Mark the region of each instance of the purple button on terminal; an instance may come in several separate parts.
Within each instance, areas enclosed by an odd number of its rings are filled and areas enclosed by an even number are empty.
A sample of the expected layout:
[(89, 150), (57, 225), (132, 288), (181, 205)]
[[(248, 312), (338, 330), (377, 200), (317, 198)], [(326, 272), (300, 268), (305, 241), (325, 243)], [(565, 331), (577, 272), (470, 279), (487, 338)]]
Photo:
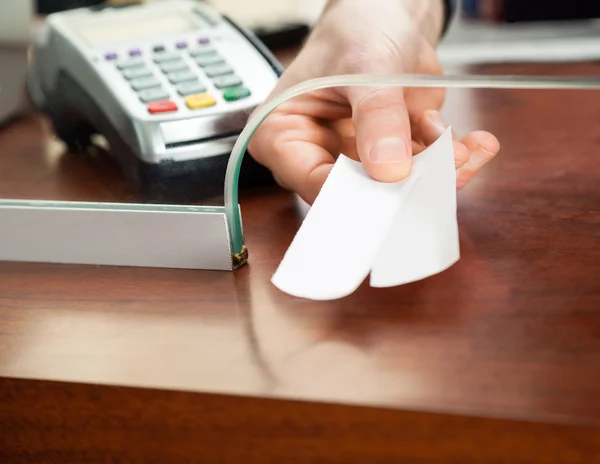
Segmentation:
[(199, 38), (198, 41), (199, 44), (206, 44), (210, 43), (210, 39), (205, 37), (201, 38)]
[(186, 48), (187, 44), (185, 41), (180, 41), (176, 43), (176, 47), (179, 49), (181, 49)]
[(117, 54), (114, 52), (110, 52), (105, 54), (105, 59), (108, 60), (115, 60), (117, 58)]
[(139, 49), (133, 49), (129, 51), (129, 55), (132, 56), (140, 56), (141, 54), (141, 50)]

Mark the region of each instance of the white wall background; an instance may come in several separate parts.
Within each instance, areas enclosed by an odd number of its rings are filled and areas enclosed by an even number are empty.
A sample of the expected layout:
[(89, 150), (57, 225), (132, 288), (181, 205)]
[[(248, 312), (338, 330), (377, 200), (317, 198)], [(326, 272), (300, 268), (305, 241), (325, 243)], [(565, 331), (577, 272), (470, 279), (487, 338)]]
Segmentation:
[(33, 18), (33, 0), (0, 0), (0, 44), (20, 44), (27, 43), (30, 38), (31, 23)]
[(250, 27), (266, 25), (290, 21), (299, 20), (309, 21), (312, 24), (318, 17), (327, 0), (209, 0), (210, 3), (233, 18), (243, 24)]

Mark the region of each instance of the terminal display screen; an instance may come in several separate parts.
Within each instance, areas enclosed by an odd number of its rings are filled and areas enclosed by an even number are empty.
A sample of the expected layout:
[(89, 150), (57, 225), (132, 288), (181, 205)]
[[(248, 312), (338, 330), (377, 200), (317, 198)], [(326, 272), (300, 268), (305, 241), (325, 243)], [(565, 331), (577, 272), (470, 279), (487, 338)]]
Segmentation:
[(127, 42), (146, 39), (187, 32), (200, 29), (202, 27), (198, 23), (178, 12), (154, 17), (130, 17), (125, 22), (123, 17), (111, 22), (103, 19), (100, 21), (86, 21), (74, 25), (77, 32), (89, 45), (94, 46)]

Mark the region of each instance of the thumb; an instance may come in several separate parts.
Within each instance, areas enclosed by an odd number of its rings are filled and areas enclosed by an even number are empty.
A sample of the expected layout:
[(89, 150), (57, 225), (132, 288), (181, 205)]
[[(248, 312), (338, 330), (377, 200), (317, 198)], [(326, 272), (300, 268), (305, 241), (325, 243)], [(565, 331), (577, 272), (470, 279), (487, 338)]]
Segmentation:
[(357, 87), (348, 89), (348, 99), (352, 108), (353, 120), (355, 128), (357, 148), (360, 159), (366, 170), (374, 179), (384, 182), (397, 182), (408, 176), (412, 165), (412, 147), (410, 121), (402, 90), (398, 88), (362, 88)]

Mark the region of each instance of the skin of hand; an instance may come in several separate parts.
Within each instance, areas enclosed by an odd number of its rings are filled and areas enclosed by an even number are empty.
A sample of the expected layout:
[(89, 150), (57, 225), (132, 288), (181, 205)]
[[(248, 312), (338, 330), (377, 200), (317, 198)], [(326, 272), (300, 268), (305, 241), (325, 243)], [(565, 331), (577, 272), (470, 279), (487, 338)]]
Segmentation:
[[(439, 113), (445, 98), (444, 89), (435, 88), (365, 87), (339, 87), (302, 95), (281, 105), (261, 125), (249, 144), (249, 154), (270, 170), (279, 185), (296, 193), (310, 205), (314, 201), (340, 153), (362, 162), (366, 170), (374, 179), (384, 182), (400, 181), (410, 173), (413, 156), (435, 141), (447, 127)], [(302, 50), (284, 73), (271, 95), (305, 80), (330, 75), (366, 73), (387, 75), (406, 73), (440, 74), (442, 70), (435, 49), (441, 33), (443, 18), (442, 0), (332, 0), (327, 5)], [(454, 135), (454, 154), (457, 171), (457, 190), (462, 188), (499, 152), (499, 142), (491, 133), (476, 130), (461, 138)]]

